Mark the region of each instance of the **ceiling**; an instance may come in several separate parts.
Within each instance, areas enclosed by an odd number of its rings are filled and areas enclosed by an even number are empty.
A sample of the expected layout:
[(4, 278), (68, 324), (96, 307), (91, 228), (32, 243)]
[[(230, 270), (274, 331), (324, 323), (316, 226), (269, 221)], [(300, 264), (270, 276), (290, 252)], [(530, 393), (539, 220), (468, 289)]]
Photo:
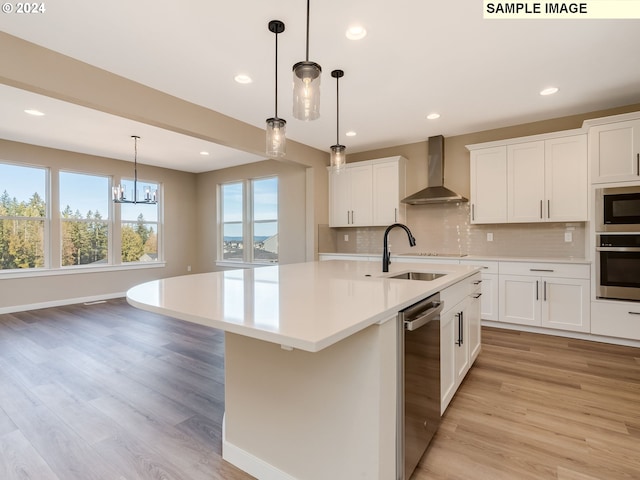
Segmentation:
[[(637, 60), (637, 47), (640, 43), (640, 20), (483, 20), (481, 0), (436, 1), (384, 0), (315, 0), (311, 2), (309, 59), (323, 65), (321, 119), (305, 123), (292, 118), (291, 65), (305, 59), (306, 2), (302, 0), (248, 1), (192, 0), (184, 2), (110, 0), (86, 2), (58, 0), (40, 14), (0, 16), (2, 31), (263, 129), (266, 118), (274, 116), (274, 35), (267, 30), (268, 20), (279, 19), (286, 24), (285, 32), (279, 35), (279, 116), (287, 120), (287, 138), (327, 151), (336, 141), (336, 92), (331, 70), (341, 68), (346, 74), (340, 81), (340, 143), (347, 145), (347, 153), (422, 141), (433, 135), (451, 136), (636, 103), (640, 103), (640, 64)], [(139, 162), (193, 172), (207, 171), (262, 159), (255, 155), (9, 87), (0, 85), (0, 138), (132, 161), (132, 134), (141, 136)], [(365, 38), (355, 42), (344, 37), (347, 27), (358, 22), (369, 32)], [(234, 75), (247, 73), (254, 81), (246, 86), (234, 82)], [(560, 88), (556, 95), (540, 96), (538, 92), (549, 85)], [(47, 113), (42, 117), (30, 117), (22, 111), (30, 107)], [(442, 116), (434, 121), (425, 117), (434, 111)], [(349, 129), (358, 133), (353, 137), (344, 136)]]

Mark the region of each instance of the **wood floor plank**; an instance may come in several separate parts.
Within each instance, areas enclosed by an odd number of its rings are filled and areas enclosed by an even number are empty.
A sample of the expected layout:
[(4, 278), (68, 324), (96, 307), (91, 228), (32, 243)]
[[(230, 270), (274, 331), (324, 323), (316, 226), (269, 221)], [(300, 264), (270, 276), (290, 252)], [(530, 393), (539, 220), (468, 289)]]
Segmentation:
[(20, 431), (16, 431), (0, 436), (0, 477), (4, 480), (62, 480), (49, 467), (46, 462), (38, 453)]

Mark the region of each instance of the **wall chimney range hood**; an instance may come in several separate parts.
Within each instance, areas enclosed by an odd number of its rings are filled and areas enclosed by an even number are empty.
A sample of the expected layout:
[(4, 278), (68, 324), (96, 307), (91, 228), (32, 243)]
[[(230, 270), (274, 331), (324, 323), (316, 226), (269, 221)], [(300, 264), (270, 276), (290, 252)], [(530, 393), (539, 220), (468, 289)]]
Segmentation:
[(402, 203), (413, 205), (417, 205), (454, 202), (467, 202), (468, 199), (443, 186), (444, 180), (444, 138), (442, 135), (428, 137), (428, 187), (410, 196), (403, 199)]

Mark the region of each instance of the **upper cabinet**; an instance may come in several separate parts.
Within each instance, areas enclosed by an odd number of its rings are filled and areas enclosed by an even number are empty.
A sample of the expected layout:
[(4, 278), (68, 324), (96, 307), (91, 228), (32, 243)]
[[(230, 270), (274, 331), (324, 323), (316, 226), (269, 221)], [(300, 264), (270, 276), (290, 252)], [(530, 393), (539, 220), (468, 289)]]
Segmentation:
[(592, 183), (599, 183), (633, 181), (640, 181), (640, 119), (617, 121), (610, 123), (591, 126), (589, 131), (592, 171)]
[(562, 132), (546, 136), (515, 139), (468, 146), (471, 151), (471, 223), (516, 223), (582, 221), (588, 220), (588, 178), (587, 135)]
[(406, 194), (405, 183), (406, 159), (399, 156), (347, 164), (339, 174), (329, 167), (329, 192), (330, 211), (329, 227), (386, 226), (396, 222), (404, 222), (406, 207), (400, 201)]

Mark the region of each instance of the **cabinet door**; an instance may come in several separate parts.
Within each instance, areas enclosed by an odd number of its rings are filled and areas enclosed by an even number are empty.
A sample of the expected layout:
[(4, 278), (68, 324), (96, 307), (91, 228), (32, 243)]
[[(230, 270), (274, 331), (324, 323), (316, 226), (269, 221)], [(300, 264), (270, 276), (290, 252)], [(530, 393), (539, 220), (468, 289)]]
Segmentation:
[(640, 179), (640, 120), (623, 121), (605, 125), (600, 125), (590, 128), (589, 137), (592, 159), (592, 183), (599, 183), (625, 181), (636, 181)]
[(349, 194), (351, 209), (351, 226), (368, 226), (372, 225), (373, 219), (373, 208), (372, 204), (373, 196), (372, 192), (373, 190), (372, 165), (356, 166), (348, 169), (350, 190)]
[(454, 349), (456, 386), (456, 390), (469, 368), (469, 321), (467, 308), (468, 302), (466, 299), (460, 309), (456, 309), (454, 323), (456, 336), (454, 344)]
[(588, 174), (587, 142), (586, 135), (569, 136), (545, 141), (545, 217), (547, 221), (561, 222), (566, 221), (588, 221)]
[(537, 141), (507, 146), (507, 222), (539, 222), (544, 221), (543, 215), (544, 195), (544, 156), (545, 146), (544, 141)]
[(381, 226), (385, 226), (404, 221), (403, 208), (401, 209), (400, 199), (401, 195), (404, 196), (404, 175), (401, 169), (398, 161), (373, 164), (373, 225)]
[(471, 152), (471, 223), (475, 224), (494, 223), (505, 223), (507, 219), (507, 175), (506, 146), (475, 150)]
[[(477, 291), (471, 294), (464, 316), (464, 320), (468, 331), (468, 339), (469, 367), (479, 354), (481, 347), (481, 299), (484, 295), (479, 289)], [(484, 279), (482, 283), (484, 285)]]
[(542, 327), (554, 328), (573, 331), (590, 332), (590, 311), (589, 280), (585, 280), (561, 278), (542, 278)]
[(444, 412), (456, 391), (455, 349), (457, 348), (456, 342), (457, 338), (457, 310), (453, 309), (448, 310), (441, 315), (441, 334), (440, 338), (441, 348), (441, 358), (440, 362), (441, 368), (441, 414)]
[(487, 320), (499, 321), (499, 295), (498, 274), (490, 274), (482, 273), (482, 278), (481, 291), (482, 295), (480, 300), (481, 308), (481, 318)]
[(541, 326), (540, 285), (540, 277), (534, 276), (504, 275), (500, 275), (500, 321), (511, 323), (535, 326)]
[(337, 173), (332, 170), (329, 174), (329, 201), (330, 205), (329, 212), (330, 216), (329, 223), (330, 227), (338, 227), (349, 226), (351, 222), (350, 193), (349, 171), (345, 168), (341, 172)]

